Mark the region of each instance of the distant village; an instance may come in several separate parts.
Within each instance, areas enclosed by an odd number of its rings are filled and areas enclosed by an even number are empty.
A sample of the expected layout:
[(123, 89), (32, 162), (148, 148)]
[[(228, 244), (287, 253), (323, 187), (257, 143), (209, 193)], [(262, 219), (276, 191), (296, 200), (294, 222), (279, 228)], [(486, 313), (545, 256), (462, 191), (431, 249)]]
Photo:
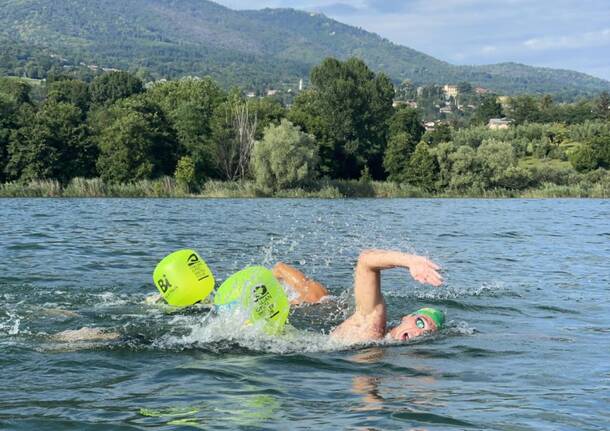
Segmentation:
[[(441, 124), (447, 123), (450, 118), (456, 114), (464, 116), (471, 114), (477, 109), (480, 98), (488, 94), (492, 94), (492, 90), (482, 87), (473, 87), (466, 83), (458, 85), (452, 84), (420, 86), (414, 87), (408, 79), (395, 88), (396, 96), (393, 102), (393, 107), (406, 106), (423, 111), (424, 120), (423, 124), (426, 130), (433, 130)], [(285, 82), (273, 87), (269, 87), (262, 90), (247, 90), (245, 94), (247, 98), (264, 97), (274, 97), (280, 99), (287, 107), (291, 106), (293, 98), (307, 87), (307, 80), (302, 78), (297, 82)], [(116, 72), (121, 70), (82, 62), (77, 66), (64, 64), (64, 69), (70, 69), (76, 67), (84, 67), (95, 73), (104, 72)], [(491, 129), (505, 129), (510, 126), (511, 120), (507, 118), (491, 118), (486, 126)], [(503, 107), (507, 105), (509, 100), (509, 96), (498, 96), (497, 100)], [(147, 87), (167, 81), (166, 78), (146, 83)], [(50, 56), (67, 64), (68, 60), (57, 55)], [(202, 79), (196, 76), (188, 76), (187, 79)]]
[[(459, 85), (446, 84), (438, 88), (442, 91), (442, 98), (433, 105), (436, 111), (440, 117), (448, 116), (453, 114), (457, 111), (461, 113), (473, 112), (477, 108), (476, 99), (488, 94), (492, 94), (492, 90), (481, 87), (472, 87), (465, 85), (469, 90), (465, 101), (462, 103), (460, 96), (462, 96)], [(400, 106), (408, 106), (415, 109), (419, 107), (417, 100), (422, 98), (427, 88), (436, 88), (436, 86), (426, 87), (420, 86), (415, 89), (415, 97), (397, 98), (393, 101), (393, 106), (396, 108)], [(510, 126), (511, 120), (504, 118), (491, 118), (486, 126), (491, 129), (505, 129)], [(424, 121), (424, 127), (428, 130), (434, 130), (440, 123), (447, 122), (442, 119), (436, 119), (432, 121)], [(498, 96), (498, 102), (503, 106), (507, 105), (509, 101), (509, 96)], [(397, 94), (399, 96), (400, 90), (398, 87)], [(472, 94), (476, 96), (473, 101)]]
[[(433, 130), (440, 124), (447, 123), (454, 115), (466, 116), (470, 115), (477, 109), (480, 99), (486, 95), (493, 94), (492, 90), (481, 87), (472, 87), (467, 82), (459, 85), (447, 84), (441, 86), (435, 85), (413, 87), (409, 81), (405, 82), (397, 87), (393, 107), (406, 106), (423, 111), (424, 119), (424, 126), (426, 130)], [(263, 92), (249, 91), (245, 92), (248, 98), (261, 97), (276, 97), (282, 100), (289, 107), (294, 96), (305, 89), (307, 85), (305, 79), (300, 79), (297, 86), (291, 83), (284, 83), (275, 88), (267, 88)], [(491, 129), (505, 129), (510, 126), (511, 120), (507, 118), (491, 118), (487, 125)], [(497, 100), (503, 107), (509, 103), (509, 96), (498, 96)]]

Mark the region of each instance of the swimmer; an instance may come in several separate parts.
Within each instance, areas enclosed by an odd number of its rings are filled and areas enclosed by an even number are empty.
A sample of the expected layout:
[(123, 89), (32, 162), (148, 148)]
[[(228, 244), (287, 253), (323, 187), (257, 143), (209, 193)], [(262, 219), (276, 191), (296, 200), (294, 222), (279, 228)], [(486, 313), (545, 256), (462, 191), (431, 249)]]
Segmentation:
[[(439, 273), (440, 267), (425, 257), (387, 250), (365, 250), (360, 254), (355, 269), (354, 293), (356, 302), (356, 311), (333, 331), (330, 336), (348, 344), (367, 342), (387, 338), (403, 341), (438, 331), (444, 323), (444, 314), (439, 310), (432, 308), (423, 308), (411, 314), (403, 316), (398, 326), (387, 329), (387, 311), (381, 288), (381, 271), (393, 268), (407, 268), (412, 276), (417, 281), (439, 287), (444, 281)], [(327, 289), (319, 283), (308, 278), (295, 268), (280, 262), (272, 269), (277, 279), (294, 289), (300, 296), (292, 303), (319, 303), (328, 293)]]
[[(387, 328), (387, 311), (381, 288), (381, 271), (393, 268), (407, 268), (415, 280), (438, 287), (444, 281), (439, 273), (440, 267), (425, 257), (390, 250), (366, 250), (360, 253), (355, 269), (354, 293), (356, 302), (356, 310), (352, 315), (332, 331), (331, 337), (347, 344), (363, 343), (387, 338), (400, 341), (404, 341), (438, 331), (444, 323), (444, 314), (439, 310), (432, 308), (423, 308), (413, 313), (403, 316), (399, 325), (393, 328)], [(293, 289), (298, 296), (291, 301), (293, 305), (320, 303), (328, 294), (328, 290), (321, 284), (305, 276), (302, 272), (287, 264), (280, 262), (273, 267), (273, 274), (281, 282)], [(109, 339), (118, 338), (118, 334), (114, 333), (107, 334), (99, 330), (82, 332), (84, 329), (79, 331), (65, 331), (55, 336), (62, 341), (78, 341), (105, 338)], [(160, 294), (147, 299), (148, 304), (161, 300)]]

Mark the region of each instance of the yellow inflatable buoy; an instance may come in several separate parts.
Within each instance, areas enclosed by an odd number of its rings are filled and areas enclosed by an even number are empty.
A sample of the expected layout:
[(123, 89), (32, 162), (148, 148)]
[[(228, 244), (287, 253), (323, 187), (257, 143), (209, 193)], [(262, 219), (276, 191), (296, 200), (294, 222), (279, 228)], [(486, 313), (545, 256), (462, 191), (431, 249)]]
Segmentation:
[(264, 328), (267, 333), (272, 334), (280, 333), (283, 329), (289, 313), (289, 302), (281, 285), (273, 275), (272, 271), (262, 266), (252, 266), (238, 272), (229, 277), (217, 290), (214, 299), (214, 303), (218, 309), (229, 308), (240, 306), (249, 311), (249, 322), (254, 323), (260, 321), (264, 322)]
[(153, 280), (162, 296), (170, 305), (180, 307), (192, 305), (206, 298), (213, 290), (215, 283), (214, 276), (203, 259), (194, 250), (188, 249), (184, 249), (172, 253), (164, 258), (156, 267), (153, 274)]

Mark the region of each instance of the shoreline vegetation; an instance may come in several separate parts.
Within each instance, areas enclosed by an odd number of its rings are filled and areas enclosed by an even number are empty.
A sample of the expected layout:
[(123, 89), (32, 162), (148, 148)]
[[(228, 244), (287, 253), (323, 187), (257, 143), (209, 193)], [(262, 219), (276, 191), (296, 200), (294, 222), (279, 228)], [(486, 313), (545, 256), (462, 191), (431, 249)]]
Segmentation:
[(558, 103), (549, 95), (500, 96), (468, 84), (418, 87), (407, 81), (396, 86), (386, 75), (373, 73), (363, 61), (353, 58), (344, 61), (328, 58), (311, 71), (310, 85), (295, 95), (290, 105), (275, 97), (258, 98), (238, 88), (226, 90), (209, 78), (146, 83), (127, 71), (101, 74), (89, 82), (61, 74), (36, 86), (18, 79), (0, 77), (0, 196), (129, 197), (290, 197), (295, 198), (426, 197), (610, 197), (610, 93), (604, 92), (597, 97), (572, 103)]
[(75, 178), (65, 185), (56, 180), (33, 180), (26, 182), (11, 182), (0, 184), (0, 198), (185, 198), (200, 199), (223, 198), (305, 198), (330, 199), (353, 198), (584, 198), (610, 198), (610, 175), (606, 174), (602, 181), (591, 181), (583, 180), (577, 184), (559, 185), (552, 183), (544, 183), (537, 187), (523, 190), (515, 190), (499, 188), (486, 190), (482, 189), (474, 189), (459, 191), (432, 192), (410, 184), (385, 181), (337, 180), (321, 180), (313, 182), (306, 187), (275, 190), (261, 188), (253, 181), (208, 181), (198, 190), (190, 190), (171, 177), (165, 177), (153, 180), (143, 180), (126, 183), (105, 183), (101, 178)]

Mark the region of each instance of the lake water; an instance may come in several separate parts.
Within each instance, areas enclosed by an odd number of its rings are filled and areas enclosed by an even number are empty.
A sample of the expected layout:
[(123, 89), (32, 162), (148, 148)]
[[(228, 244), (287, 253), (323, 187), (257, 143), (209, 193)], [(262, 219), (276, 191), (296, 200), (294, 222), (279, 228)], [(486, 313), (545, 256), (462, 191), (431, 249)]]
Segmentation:
[[(0, 430), (247, 429), (610, 430), (610, 200), (256, 200), (2, 199), (0, 207)], [(150, 275), (159, 258), (179, 248), (196, 248), (220, 280), (249, 264), (272, 265), (279, 260), (291, 263), (328, 286), (335, 298), (325, 304), (294, 309), (289, 322), (299, 330), (274, 339), (207, 315), (203, 310), (170, 313), (161, 307), (142, 304), (146, 295), (155, 291)], [(332, 344), (326, 335), (352, 308), (352, 269), (360, 249), (367, 247), (383, 247), (425, 254), (443, 267), (446, 285), (438, 289), (414, 283), (404, 270), (391, 270), (382, 278), (390, 321), (427, 304), (445, 309), (450, 324), (438, 335), (404, 344), (374, 345), (348, 349)], [(53, 333), (86, 326), (120, 332), (121, 340), (78, 343), (54, 342)]]

